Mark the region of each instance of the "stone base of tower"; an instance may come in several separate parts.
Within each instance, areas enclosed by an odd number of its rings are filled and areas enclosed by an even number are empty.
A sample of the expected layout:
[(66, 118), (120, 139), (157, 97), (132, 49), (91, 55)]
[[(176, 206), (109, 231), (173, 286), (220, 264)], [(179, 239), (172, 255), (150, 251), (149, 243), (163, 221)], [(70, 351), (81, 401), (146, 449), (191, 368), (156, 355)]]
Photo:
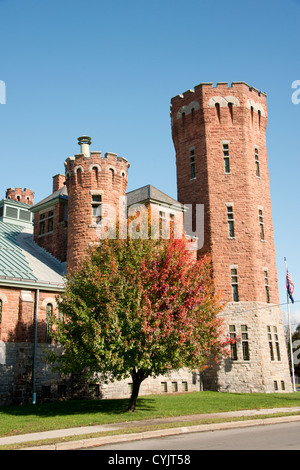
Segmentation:
[(224, 334), (236, 337), (236, 346), (230, 348), (230, 353), (228, 357), (224, 357), (218, 364), (208, 368), (203, 375), (203, 384), (204, 390), (215, 390), (223, 392), (254, 393), (293, 392), (288, 360), (287, 351), (280, 307), (260, 302), (233, 302), (227, 304), (222, 313), (224, 320)]

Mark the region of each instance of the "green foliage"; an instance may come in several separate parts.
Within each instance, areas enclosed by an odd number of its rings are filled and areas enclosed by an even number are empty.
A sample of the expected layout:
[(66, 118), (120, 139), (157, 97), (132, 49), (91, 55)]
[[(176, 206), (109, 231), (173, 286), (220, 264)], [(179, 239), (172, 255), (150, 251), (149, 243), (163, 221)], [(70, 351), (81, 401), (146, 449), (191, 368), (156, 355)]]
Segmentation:
[(223, 353), (225, 344), (220, 340), (221, 330), (221, 321), (216, 317), (221, 308), (215, 297), (209, 259), (194, 261), (183, 240), (149, 240), (128, 238), (124, 240), (110, 239), (103, 240), (97, 248), (93, 248), (79, 270), (69, 275), (67, 279), (65, 292), (58, 301), (60, 313), (63, 314), (63, 322), (53, 318), (53, 337), (63, 346), (64, 352), (61, 356), (52, 355), (48, 358), (63, 372), (81, 372), (90, 377), (96, 373), (100, 373), (103, 380), (118, 380), (131, 376), (140, 382), (150, 375), (155, 376), (184, 367), (201, 371), (212, 357), (216, 358)]

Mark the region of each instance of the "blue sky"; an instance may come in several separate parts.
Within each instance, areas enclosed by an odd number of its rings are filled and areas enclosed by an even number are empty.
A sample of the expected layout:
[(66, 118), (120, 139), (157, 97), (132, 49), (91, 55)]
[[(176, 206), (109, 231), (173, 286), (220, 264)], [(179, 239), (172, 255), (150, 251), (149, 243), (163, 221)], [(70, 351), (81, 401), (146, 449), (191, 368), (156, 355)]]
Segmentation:
[[(105, 0), (0, 0), (0, 79), (6, 83), (6, 105), (0, 104), (0, 198), (8, 187), (28, 187), (36, 192), (36, 202), (52, 192), (52, 175), (64, 172), (64, 159), (78, 152), (77, 137), (84, 134), (92, 136), (92, 150), (109, 151), (127, 158), (131, 163), (128, 191), (150, 183), (176, 198), (175, 154), (171, 137), (169, 106), (172, 97), (202, 82), (243, 81), (267, 93), (269, 119), (267, 137), (273, 216), (281, 303), (286, 301), (285, 288), (284, 255), (288, 260), (288, 265), (295, 284), (295, 298), (300, 300), (300, 260), (299, 183), (300, 163), (299, 152), (300, 106), (292, 103), (292, 81), (300, 80), (299, 59), (299, 26), (300, 0), (229, 1), (183, 0)], [(291, 307), (295, 322), (300, 319), (300, 302)]]

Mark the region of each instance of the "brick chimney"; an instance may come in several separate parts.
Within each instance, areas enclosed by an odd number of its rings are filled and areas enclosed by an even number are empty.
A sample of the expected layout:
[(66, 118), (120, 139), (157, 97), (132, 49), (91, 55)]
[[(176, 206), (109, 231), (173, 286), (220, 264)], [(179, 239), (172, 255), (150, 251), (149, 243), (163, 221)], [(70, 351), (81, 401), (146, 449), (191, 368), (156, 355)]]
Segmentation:
[(65, 175), (61, 174), (56, 174), (58, 175), (53, 176), (53, 193), (57, 191), (63, 187), (64, 185), (65, 179)]

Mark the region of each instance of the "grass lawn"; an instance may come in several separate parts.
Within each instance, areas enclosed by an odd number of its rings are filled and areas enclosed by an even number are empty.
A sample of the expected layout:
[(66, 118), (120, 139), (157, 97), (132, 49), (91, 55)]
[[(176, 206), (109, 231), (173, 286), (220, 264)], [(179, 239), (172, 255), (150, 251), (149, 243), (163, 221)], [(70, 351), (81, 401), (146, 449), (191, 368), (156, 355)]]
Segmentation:
[(297, 392), (289, 394), (238, 394), (211, 392), (195, 392), (188, 394), (160, 395), (143, 396), (138, 399), (137, 409), (135, 413), (127, 412), (128, 399), (90, 401), (78, 400), (43, 404), (0, 407), (0, 437), (5, 436), (82, 426), (113, 423), (136, 420), (204, 413), (220, 412), (247, 409), (255, 409), (300, 406), (300, 394)]

